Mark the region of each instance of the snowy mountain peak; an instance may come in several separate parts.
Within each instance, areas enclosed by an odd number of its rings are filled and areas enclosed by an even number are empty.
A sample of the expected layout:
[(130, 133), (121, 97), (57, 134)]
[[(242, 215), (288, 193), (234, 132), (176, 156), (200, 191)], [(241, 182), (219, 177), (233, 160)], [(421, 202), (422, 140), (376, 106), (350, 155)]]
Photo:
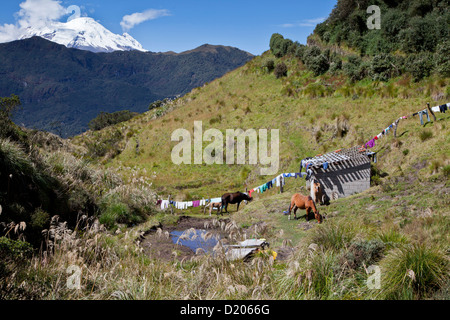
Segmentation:
[(39, 36), (53, 42), (64, 45), (70, 48), (74, 48), (96, 52), (130, 51), (131, 50), (146, 51), (139, 42), (130, 35), (126, 33), (122, 35), (114, 34), (93, 19), (88, 17), (81, 17), (65, 22), (55, 22), (43, 28), (38, 29), (31, 27), (25, 29), (20, 39), (25, 39), (35, 36)]

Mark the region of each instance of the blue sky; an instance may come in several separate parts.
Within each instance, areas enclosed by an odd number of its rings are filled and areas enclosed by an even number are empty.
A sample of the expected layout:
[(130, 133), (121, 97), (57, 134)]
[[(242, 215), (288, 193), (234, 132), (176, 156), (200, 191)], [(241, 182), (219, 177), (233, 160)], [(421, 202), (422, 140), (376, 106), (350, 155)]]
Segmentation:
[[(18, 25), (20, 18), (18, 13), (21, 9), (20, 5), (26, 2), (39, 8), (39, 14), (46, 14), (47, 4), (57, 3), (61, 7), (67, 8), (72, 5), (80, 7), (82, 16), (87, 16), (96, 20), (112, 32), (120, 34), (126, 31), (143, 45), (145, 49), (155, 52), (173, 51), (178, 52), (189, 50), (206, 43), (220, 45), (234, 46), (253, 54), (258, 55), (269, 49), (269, 40), (271, 35), (277, 31), (285, 37), (305, 44), (307, 36), (313, 32), (315, 25), (327, 17), (338, 0), (280, 0), (276, 1), (260, 0), (154, 0), (150, 1), (136, 0), (117, 1), (91, 0), (2, 0), (0, 14), (0, 31), (7, 32), (12, 25)], [(66, 22), (70, 14), (60, 17), (58, 21)], [(128, 24), (123, 23), (127, 20)]]

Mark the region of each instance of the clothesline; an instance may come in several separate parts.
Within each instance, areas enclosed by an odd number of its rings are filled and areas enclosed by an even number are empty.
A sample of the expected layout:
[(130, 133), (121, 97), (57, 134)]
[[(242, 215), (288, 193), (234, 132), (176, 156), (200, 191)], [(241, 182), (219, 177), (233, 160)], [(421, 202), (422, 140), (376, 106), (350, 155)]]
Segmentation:
[(275, 186), (277, 187), (282, 186), (284, 186), (285, 182), (285, 178), (289, 177), (293, 177), (295, 178), (299, 177), (303, 178), (303, 177), (307, 176), (307, 173), (302, 172), (298, 172), (296, 173), (282, 173), (273, 179), (267, 182), (248, 191), (250, 197), (253, 192), (262, 193), (263, 193), (268, 190)]
[[(182, 210), (192, 207), (198, 207), (207, 205), (208, 203), (221, 202), (223, 198), (219, 197), (205, 199), (189, 201), (181, 201), (165, 200), (159, 199), (156, 204), (160, 206), (162, 210), (168, 209), (170, 205), (176, 208)], [(246, 193), (251, 197), (251, 193), (255, 191), (259, 193), (262, 193), (273, 187), (274, 185), (278, 187), (285, 184), (284, 179), (290, 177), (303, 177), (307, 175), (306, 173), (303, 172), (299, 173), (283, 173), (279, 175), (275, 178), (266, 183), (252, 189)]]
[[(253, 192), (262, 193), (274, 187), (274, 186), (279, 187), (285, 185), (285, 178), (293, 177), (295, 178), (299, 177), (303, 178), (304, 176), (308, 180), (312, 173), (312, 171), (309, 166), (312, 165), (319, 160), (325, 171), (328, 167), (328, 157), (320, 157), (323, 155), (319, 155), (315, 158), (307, 157), (301, 161), (300, 172), (292, 173), (282, 173), (273, 179), (248, 191), (250, 197)], [(210, 202), (221, 202), (221, 197), (215, 197), (206, 199), (190, 201), (182, 201), (182, 202), (170, 200), (158, 200), (156, 205), (160, 205), (162, 210), (167, 209), (171, 205), (178, 209), (183, 210), (192, 207), (204, 206)], [(389, 133), (393, 128), (397, 126), (400, 120), (408, 119), (407, 115), (400, 117), (382, 131), (367, 142), (362, 147), (362, 151), (368, 148), (373, 148), (375, 145), (375, 141), (380, 139)], [(445, 113), (450, 107), (450, 103), (441, 105), (430, 108), (432, 112), (438, 112)], [(419, 115), (422, 126), (423, 124), (423, 115), (427, 115), (427, 122), (431, 121), (427, 109), (424, 109), (412, 114), (412, 116)], [(332, 160), (342, 160), (342, 157), (347, 157), (344, 155), (333, 155)], [(376, 161), (375, 152), (367, 152), (366, 154), (373, 157), (375, 163)], [(302, 168), (306, 168), (306, 172), (301, 172)], [(334, 152), (338, 153), (342, 150), (340, 149)]]
[[(382, 132), (375, 136), (363, 145), (366, 148), (373, 148), (375, 145), (375, 141), (380, 139), (384, 136), (388, 134), (390, 130), (397, 126), (400, 120), (406, 119), (409, 117), (405, 116), (402, 116), (396, 120), (390, 125), (383, 130)], [(427, 118), (427, 122), (431, 122), (430, 117), (428, 112), (429, 112), (428, 108), (419, 111), (412, 114), (412, 116), (414, 116), (419, 115), (420, 121), (422, 126), (424, 124), (423, 117), (425, 114)], [(431, 109), (432, 112), (438, 112), (445, 113), (448, 108), (449, 110), (450, 104), (450, 103), (447, 103), (442, 105), (433, 107)]]

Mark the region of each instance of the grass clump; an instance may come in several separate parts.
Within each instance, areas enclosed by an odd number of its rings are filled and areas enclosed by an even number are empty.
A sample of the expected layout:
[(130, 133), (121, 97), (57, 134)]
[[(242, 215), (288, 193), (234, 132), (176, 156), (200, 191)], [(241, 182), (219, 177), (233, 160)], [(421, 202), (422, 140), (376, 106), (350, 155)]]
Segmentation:
[(433, 133), (429, 130), (422, 130), (424, 131), (420, 131), (419, 136), (420, 140), (423, 142), (430, 139), (431, 137), (432, 139)]
[(386, 299), (421, 299), (429, 297), (436, 291), (442, 288), (449, 279), (449, 261), (447, 256), (440, 249), (433, 246), (422, 244), (415, 244), (411, 245), (406, 245), (393, 250), (381, 261), (380, 266), (382, 271), (381, 278), (381, 290), (377, 298)]

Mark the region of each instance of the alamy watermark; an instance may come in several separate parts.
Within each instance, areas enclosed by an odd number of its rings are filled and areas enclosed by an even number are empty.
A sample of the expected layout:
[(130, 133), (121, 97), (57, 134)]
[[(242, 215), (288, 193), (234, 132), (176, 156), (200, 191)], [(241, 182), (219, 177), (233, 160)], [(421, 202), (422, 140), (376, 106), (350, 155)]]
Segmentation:
[[(224, 164), (224, 144), (225, 146), (225, 160), (226, 164), (246, 164), (247, 153), (248, 155), (248, 164), (257, 165), (258, 163), (262, 166), (260, 169), (260, 175), (273, 175), (277, 173), (279, 168), (279, 129), (270, 129), (270, 153), (268, 143), (268, 129), (248, 129), (245, 131), (241, 129), (226, 129), (225, 142), (223, 133), (220, 130), (212, 128), (203, 132), (203, 126), (202, 121), (194, 121), (193, 140), (190, 132), (186, 129), (176, 129), (172, 134), (171, 141), (180, 142), (172, 148), (171, 159), (174, 164), (202, 164), (203, 162), (207, 164)], [(203, 149), (203, 141), (212, 142)], [(247, 140), (248, 138), (248, 154), (246, 151)]]
[(368, 288), (372, 290), (375, 289), (381, 289), (381, 269), (379, 266), (375, 265), (370, 265), (366, 270), (367, 274), (372, 274), (367, 278), (366, 283)]
[(77, 289), (77, 290), (81, 289), (81, 268), (75, 265), (71, 265), (66, 269), (66, 273), (69, 274), (68, 279), (67, 277), (66, 285), (68, 289)]
[(380, 29), (381, 29), (381, 11), (378, 5), (372, 5), (368, 7), (366, 11), (368, 14), (372, 14), (373, 15), (369, 16), (366, 23), (369, 30)]

